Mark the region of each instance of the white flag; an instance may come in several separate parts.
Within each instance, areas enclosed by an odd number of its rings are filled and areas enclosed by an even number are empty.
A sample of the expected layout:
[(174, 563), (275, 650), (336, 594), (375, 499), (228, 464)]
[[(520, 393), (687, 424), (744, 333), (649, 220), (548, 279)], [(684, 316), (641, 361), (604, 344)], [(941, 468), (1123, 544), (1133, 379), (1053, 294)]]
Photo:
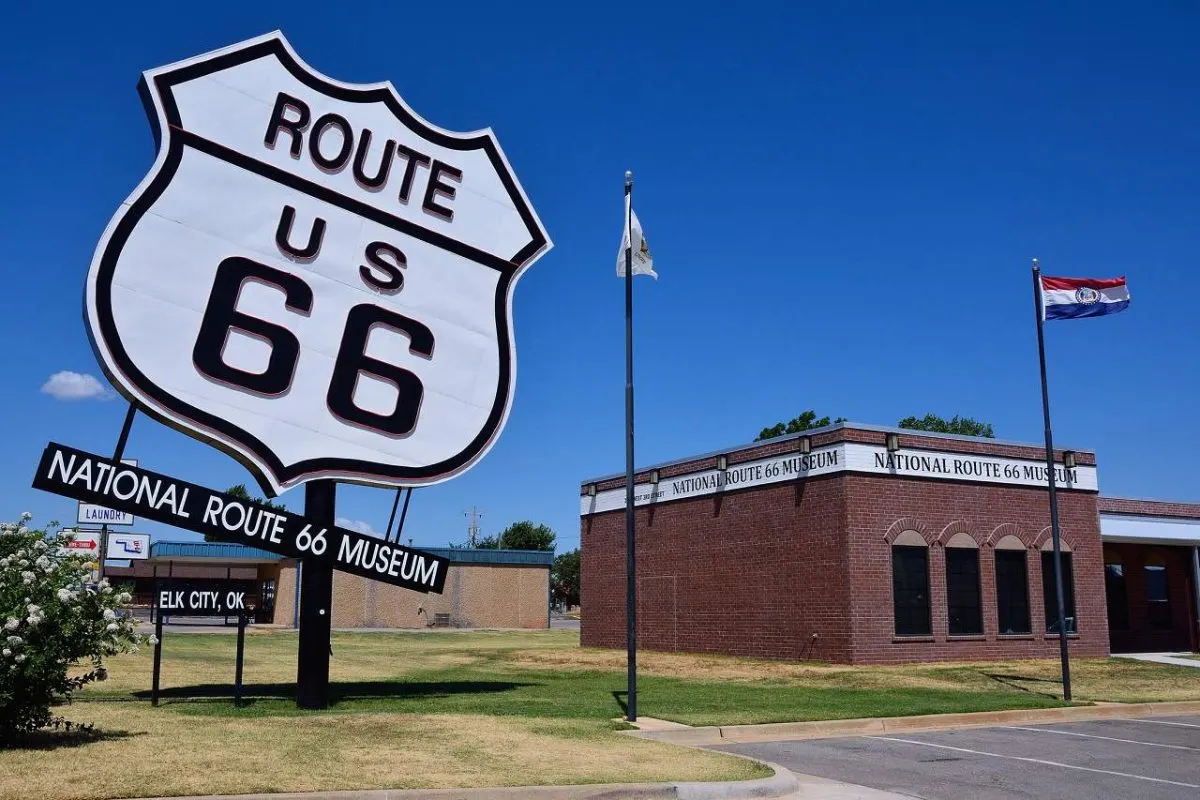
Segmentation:
[(626, 250), (629, 246), (630, 238), (629, 221), (632, 220), (633, 238), (632, 261), (632, 272), (634, 276), (641, 275), (647, 275), (657, 280), (658, 276), (653, 267), (653, 258), (636, 213), (630, 209), (630, 196), (626, 194), (626, 223), (620, 248), (617, 259), (617, 277), (625, 277)]

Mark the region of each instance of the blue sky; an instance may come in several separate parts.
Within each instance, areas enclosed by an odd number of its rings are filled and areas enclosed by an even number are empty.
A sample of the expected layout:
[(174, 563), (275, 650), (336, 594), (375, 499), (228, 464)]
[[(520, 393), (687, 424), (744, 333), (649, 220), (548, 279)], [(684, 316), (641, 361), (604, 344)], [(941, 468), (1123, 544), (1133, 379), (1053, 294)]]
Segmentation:
[[(1028, 259), (1037, 255), (1048, 275), (1129, 276), (1133, 307), (1116, 317), (1053, 324), (1046, 331), (1056, 440), (1098, 452), (1101, 489), (1108, 494), (1199, 500), (1196, 252), (1200, 247), (1200, 9), (1189, 3), (907, 3), (765, 4), (743, 7), (641, 3), (565, 4), (244, 3), (56, 5), (12, 9), (0, 34), (0, 79), (6, 110), (0, 145), (6, 188), (0, 218), (0, 266), (8, 277), (0, 517), (74, 518), (73, 502), (28, 489), (37, 457), (49, 439), (103, 454), (114, 445), (126, 405), (119, 399), (58, 400), (40, 390), (51, 375), (64, 370), (100, 376), (80, 318), (83, 281), (96, 241), (111, 215), (153, 162), (153, 143), (134, 87), (141, 71), (279, 28), (313, 67), (345, 81), (391, 80), (416, 111), (446, 129), (493, 128), (557, 247), (523, 278), (514, 300), (519, 376), (512, 416), (497, 446), (476, 468), (454, 481), (415, 492), (405, 537), (430, 546), (465, 539), (465, 509), (479, 506), (485, 533), (525, 517), (551, 524), (567, 548), (578, 544), (578, 481), (623, 469), (623, 294), (611, 268), (620, 237), (623, 171), (636, 171), (635, 201), (662, 280), (637, 282), (637, 462), (644, 464), (743, 443), (764, 426), (807, 409), (880, 425), (929, 411), (990, 420), (1001, 438), (1040, 441), (1041, 415)], [(251, 479), (233, 459), (139, 416), (126, 453), (153, 469), (217, 488)], [(340, 488), (338, 515), (383, 530), (392, 499), (385, 489)], [(160, 539), (193, 535), (147, 524)], [(302, 490), (282, 496), (299, 511)]]

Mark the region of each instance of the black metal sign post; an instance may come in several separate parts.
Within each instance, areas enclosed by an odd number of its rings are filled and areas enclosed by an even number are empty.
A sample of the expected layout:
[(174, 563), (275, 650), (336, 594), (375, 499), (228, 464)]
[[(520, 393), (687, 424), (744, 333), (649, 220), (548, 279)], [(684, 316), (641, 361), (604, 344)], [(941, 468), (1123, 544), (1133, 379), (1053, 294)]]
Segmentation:
[[(328, 705), (329, 666), (331, 641), (331, 608), (333, 571), (327, 562), (305, 558), (301, 578), (300, 620), (297, 673), (297, 703), (303, 709), (325, 709)], [(314, 525), (333, 528), (335, 517), (336, 483), (330, 480), (318, 480), (305, 484), (305, 516)]]
[(162, 611), (159, 607), (155, 616), (155, 633), (156, 641), (154, 647), (151, 701), (152, 706), (158, 706), (159, 700), (161, 665), (161, 655), (163, 640), (163, 623)]
[(235, 671), (234, 704), (236, 708), (242, 706), (243, 684), (243, 673), (245, 634), (248, 619), (247, 613), (243, 611), (238, 615), (238, 626)]

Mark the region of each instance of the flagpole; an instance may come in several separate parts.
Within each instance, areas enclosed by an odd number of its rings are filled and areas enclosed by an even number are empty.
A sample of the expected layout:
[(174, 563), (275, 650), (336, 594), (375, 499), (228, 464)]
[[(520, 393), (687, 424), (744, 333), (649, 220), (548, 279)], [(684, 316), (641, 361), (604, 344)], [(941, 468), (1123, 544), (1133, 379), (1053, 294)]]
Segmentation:
[(625, 255), (625, 271), (626, 407), (626, 520), (627, 582), (627, 721), (637, 721), (636, 605), (636, 564), (635, 541), (634, 476), (634, 400), (633, 377), (633, 283), (632, 260), (633, 237), (632, 230), (632, 171), (625, 171), (625, 194), (627, 214), (626, 229), (628, 237)]
[(1044, 422), (1046, 457), (1048, 478), (1058, 621), (1060, 649), (1060, 658), (1064, 700), (1071, 703), (1072, 697), (1069, 662), (1068, 637), (1065, 622), (1065, 609), (1061, 557), (1061, 545), (1054, 457), (1044, 345), (1044, 312), (1039, 260), (1035, 258), (1032, 265), (1032, 273), (1035, 302)]

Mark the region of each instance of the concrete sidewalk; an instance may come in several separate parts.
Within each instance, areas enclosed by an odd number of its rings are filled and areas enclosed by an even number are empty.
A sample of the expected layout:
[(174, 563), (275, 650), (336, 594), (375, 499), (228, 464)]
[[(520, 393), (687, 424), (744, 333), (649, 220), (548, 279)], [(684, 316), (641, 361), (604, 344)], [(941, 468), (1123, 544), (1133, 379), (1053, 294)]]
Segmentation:
[(1200, 659), (1196, 658), (1186, 658), (1180, 657), (1173, 653), (1138, 653), (1134, 654), (1114, 654), (1113, 658), (1123, 658), (1141, 661), (1187, 667), (1200, 669)]
[[(672, 798), (679, 800), (740, 800), (744, 798), (794, 798), (800, 796), (825, 800), (884, 800), (884, 795), (830, 794), (798, 794), (801, 784), (793, 773), (779, 765), (742, 756), (763, 763), (776, 772), (772, 777), (747, 781), (719, 782), (686, 782), (643, 784), (601, 784), (566, 786), (540, 786), (455, 789), (335, 791), (159, 798), (144, 798), (140, 800), (526, 800), (615, 800), (627, 798), (645, 799)], [(845, 786), (834, 781), (823, 783)]]

